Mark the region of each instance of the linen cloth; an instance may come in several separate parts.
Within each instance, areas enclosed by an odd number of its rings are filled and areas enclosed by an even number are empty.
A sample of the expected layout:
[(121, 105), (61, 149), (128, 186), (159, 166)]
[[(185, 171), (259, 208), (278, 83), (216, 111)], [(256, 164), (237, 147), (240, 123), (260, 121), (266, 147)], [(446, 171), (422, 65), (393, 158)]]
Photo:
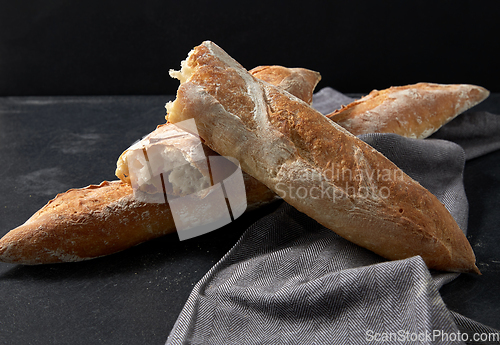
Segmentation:
[[(439, 287), (457, 277), (458, 273), (430, 272), (419, 256), (397, 261), (389, 261), (342, 238), (284, 202), (275, 212), (258, 221), (247, 230), (235, 245), (195, 286), (168, 338), (166, 344), (415, 344), (463, 344), (461, 333), (479, 331), (494, 332), (496, 331), (448, 310), (440, 297)], [(368, 134), (359, 137), (377, 149), (439, 198), (446, 206), (465, 233), (467, 228), (468, 205), (462, 180), (463, 169), (466, 160), (500, 148), (500, 118), (492, 114), (470, 112), (461, 115), (461, 120), (449, 124), (430, 139), (420, 140), (404, 138), (393, 134)], [(326, 114), (354, 100), (330, 88), (323, 88), (314, 95), (313, 106), (322, 113)]]

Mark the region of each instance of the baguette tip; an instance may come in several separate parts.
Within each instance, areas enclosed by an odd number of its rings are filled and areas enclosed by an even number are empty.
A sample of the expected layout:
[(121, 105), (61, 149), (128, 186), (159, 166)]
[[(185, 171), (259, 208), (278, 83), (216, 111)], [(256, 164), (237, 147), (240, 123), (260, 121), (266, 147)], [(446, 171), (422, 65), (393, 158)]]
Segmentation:
[(481, 271), (479, 269), (475, 264), (473, 267), (468, 273), (473, 273), (478, 275), (482, 275)]

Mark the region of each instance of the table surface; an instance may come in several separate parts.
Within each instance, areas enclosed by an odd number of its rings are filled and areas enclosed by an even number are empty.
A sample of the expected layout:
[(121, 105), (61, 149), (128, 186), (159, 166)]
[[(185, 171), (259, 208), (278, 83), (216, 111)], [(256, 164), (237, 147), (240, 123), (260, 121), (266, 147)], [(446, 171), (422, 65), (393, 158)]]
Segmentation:
[[(275, 204), (245, 214), (227, 226), (206, 234), (182, 242), (174, 233), (113, 255), (83, 262), (33, 266), (25, 266), (0, 263), (0, 344), (160, 344), (164, 343), (194, 285), (233, 245), (249, 225), (276, 208)], [(0, 184), (0, 236), (24, 222), (58, 193), (74, 188), (116, 179), (114, 175), (116, 159), (131, 144), (164, 122), (164, 105), (172, 96), (88, 96), (84, 97), (0, 97), (0, 160), (2, 164)], [(444, 301), (450, 309), (491, 327), (500, 328), (500, 298), (496, 289), (500, 284), (500, 253), (496, 248), (500, 235), (497, 229), (500, 218), (500, 150), (466, 162), (464, 181), (470, 205), (468, 237), (475, 251), (482, 276), (463, 274), (440, 290)], [(496, 94), (477, 107), (500, 115), (500, 95)]]

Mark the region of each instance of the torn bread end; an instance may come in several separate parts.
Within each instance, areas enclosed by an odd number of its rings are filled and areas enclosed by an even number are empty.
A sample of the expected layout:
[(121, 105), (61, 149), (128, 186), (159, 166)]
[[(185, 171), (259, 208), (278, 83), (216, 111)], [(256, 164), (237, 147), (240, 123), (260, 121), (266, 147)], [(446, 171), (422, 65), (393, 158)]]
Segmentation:
[(173, 125), (162, 125), (140, 141), (133, 145), (121, 155), (117, 163), (116, 175), (123, 181), (131, 185), (134, 189), (148, 194), (165, 193), (180, 196), (190, 194), (205, 189), (211, 185), (210, 176), (204, 150), (199, 138), (192, 134), (186, 132)]
[(171, 69), (169, 72), (169, 74), (172, 78), (180, 80), (181, 84), (188, 80), (190, 76), (194, 73), (194, 68), (188, 66), (187, 63), (188, 60), (190, 55), (193, 54), (194, 50), (191, 50), (188, 55), (187, 59), (182, 61), (181, 62), (181, 69), (182, 70), (178, 71)]

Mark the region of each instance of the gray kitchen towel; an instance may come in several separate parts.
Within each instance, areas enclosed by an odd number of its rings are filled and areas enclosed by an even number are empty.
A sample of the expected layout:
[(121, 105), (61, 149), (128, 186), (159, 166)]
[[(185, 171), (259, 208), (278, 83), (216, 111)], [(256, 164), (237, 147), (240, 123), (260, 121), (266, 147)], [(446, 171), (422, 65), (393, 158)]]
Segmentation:
[(448, 140), (456, 143), (463, 147), (465, 151), (467, 160), (481, 156), (489, 152), (500, 149), (500, 117), (485, 111), (470, 111), (461, 115), (435, 133), (431, 138)]
[[(457, 277), (456, 273), (430, 272), (419, 256), (397, 261), (388, 261), (369, 251), (349, 242), (283, 202), (275, 212), (259, 220), (246, 231), (235, 245), (195, 286), (169, 336), (166, 344), (447, 344), (462, 344), (459, 337), (470, 321), (476, 328), (482, 326), (447, 310), (438, 290), (441, 286)], [(414, 140), (390, 134), (367, 134), (359, 137), (380, 151), (439, 198), (455, 218), (462, 229), (466, 231), (468, 206), (462, 181), (462, 174), (467, 154), (458, 144), (442, 139)], [(324, 114), (352, 100), (330, 88), (325, 88), (316, 93), (313, 105)], [(483, 153), (489, 152), (495, 145), (488, 144)], [(475, 157), (481, 145), (474, 145)]]

